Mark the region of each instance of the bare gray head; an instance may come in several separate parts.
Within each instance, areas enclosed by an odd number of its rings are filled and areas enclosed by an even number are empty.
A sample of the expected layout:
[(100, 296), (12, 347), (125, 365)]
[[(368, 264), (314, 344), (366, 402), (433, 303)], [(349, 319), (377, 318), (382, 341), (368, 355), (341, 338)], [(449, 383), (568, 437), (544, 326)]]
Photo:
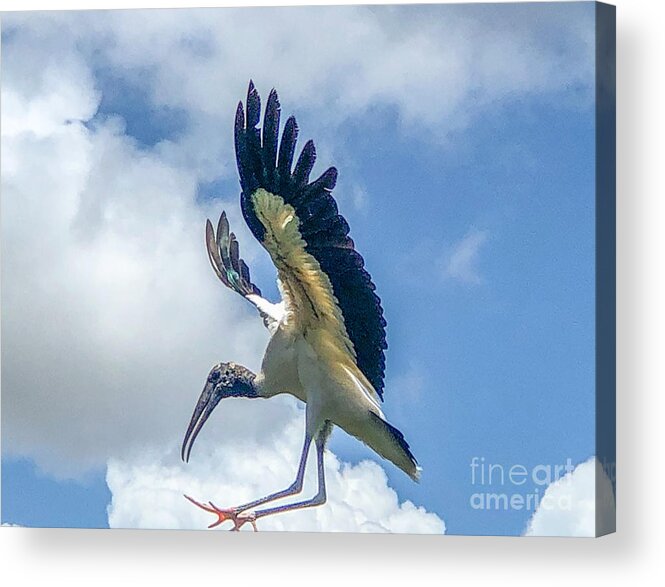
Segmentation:
[(253, 398), (260, 397), (254, 383), (256, 375), (245, 367), (232, 362), (228, 363), (219, 363), (212, 368), (207, 378), (206, 383), (195, 408), (183, 441), (181, 452), (182, 459), (187, 463), (191, 452), (193, 444), (204, 424), (219, 402), (223, 399), (231, 397), (240, 397)]

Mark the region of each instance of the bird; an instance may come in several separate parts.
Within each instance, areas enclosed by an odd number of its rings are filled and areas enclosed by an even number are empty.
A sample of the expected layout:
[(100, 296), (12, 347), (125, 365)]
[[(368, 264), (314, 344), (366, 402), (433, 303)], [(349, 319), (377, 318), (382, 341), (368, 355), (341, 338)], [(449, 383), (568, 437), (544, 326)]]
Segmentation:
[[(261, 127), (261, 100), (254, 83), (250, 80), (245, 103), (239, 102), (235, 113), (234, 144), (241, 191), (240, 208), (250, 231), (268, 253), (276, 269), (278, 287), (282, 300), (275, 304), (266, 299), (252, 281), (249, 268), (240, 255), (238, 240), (231, 230), (226, 212), (222, 211), (215, 231), (209, 218), (206, 223), (205, 240), (209, 260), (219, 281), (254, 305), (270, 335), (258, 374), (233, 362), (219, 362), (210, 371), (187, 428), (181, 450), (182, 460), (188, 463), (196, 437), (219, 402), (226, 398), (270, 398), (279, 394), (288, 393), (306, 404), (304, 440), (294, 482), (284, 489), (236, 507), (220, 508), (211, 501), (203, 503), (184, 495), (192, 504), (218, 517), (209, 528), (231, 521), (235, 532), (249, 522), (257, 532), (256, 522), (266, 516), (325, 504), (327, 498), (324, 465), (325, 446), (335, 426), (359, 440), (407, 474), (413, 480), (418, 482), (421, 470), (402, 432), (386, 420), (382, 407), (385, 374), (386, 324), (380, 297), (350, 234), (349, 224), (340, 213), (332, 192), (339, 176), (336, 167), (329, 168), (313, 181), (309, 179), (317, 157), (313, 140), (307, 141), (293, 166), (299, 129), (294, 115), (286, 120), (279, 140), (281, 105), (274, 87), (268, 95)], [(302, 493), (307, 459), (313, 442), (316, 452), (318, 491), (312, 498), (269, 508), (266, 504)]]

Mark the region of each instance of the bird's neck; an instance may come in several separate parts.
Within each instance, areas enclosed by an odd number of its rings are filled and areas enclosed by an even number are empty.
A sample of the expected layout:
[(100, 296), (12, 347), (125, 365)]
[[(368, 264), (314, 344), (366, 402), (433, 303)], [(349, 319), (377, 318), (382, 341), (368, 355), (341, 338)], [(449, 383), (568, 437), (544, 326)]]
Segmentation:
[(256, 395), (253, 397), (264, 398), (268, 398), (272, 397), (277, 394), (267, 383), (264, 374), (261, 372), (254, 376), (252, 383), (252, 389)]

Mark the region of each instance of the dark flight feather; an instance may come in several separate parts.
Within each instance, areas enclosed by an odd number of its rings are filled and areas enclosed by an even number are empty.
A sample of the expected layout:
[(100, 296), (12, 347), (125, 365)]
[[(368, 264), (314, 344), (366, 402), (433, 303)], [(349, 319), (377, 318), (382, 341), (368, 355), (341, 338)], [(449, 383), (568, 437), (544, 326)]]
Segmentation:
[(260, 289), (252, 283), (248, 267), (244, 261), (240, 258), (238, 242), (234, 234), (229, 232), (229, 226), (225, 212), (222, 212), (218, 223), (216, 236), (210, 221), (206, 221), (206, 246), (211, 264), (218, 278), (228, 287), (244, 296), (251, 294), (261, 295)]

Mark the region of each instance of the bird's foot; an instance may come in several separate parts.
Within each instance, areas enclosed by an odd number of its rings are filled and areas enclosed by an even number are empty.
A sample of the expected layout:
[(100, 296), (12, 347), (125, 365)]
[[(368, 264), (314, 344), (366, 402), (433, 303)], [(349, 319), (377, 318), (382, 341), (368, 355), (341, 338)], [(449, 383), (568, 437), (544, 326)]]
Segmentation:
[(201, 503), (186, 495), (183, 495), (186, 499), (198, 507), (203, 510), (217, 515), (218, 519), (207, 527), (213, 528), (218, 526), (228, 520), (232, 521), (234, 525), (231, 531), (239, 531), (244, 524), (249, 522), (252, 526), (254, 531), (258, 531), (256, 524), (256, 516), (254, 512), (244, 512), (233, 508), (223, 509), (216, 506), (210, 501), (208, 505)]

